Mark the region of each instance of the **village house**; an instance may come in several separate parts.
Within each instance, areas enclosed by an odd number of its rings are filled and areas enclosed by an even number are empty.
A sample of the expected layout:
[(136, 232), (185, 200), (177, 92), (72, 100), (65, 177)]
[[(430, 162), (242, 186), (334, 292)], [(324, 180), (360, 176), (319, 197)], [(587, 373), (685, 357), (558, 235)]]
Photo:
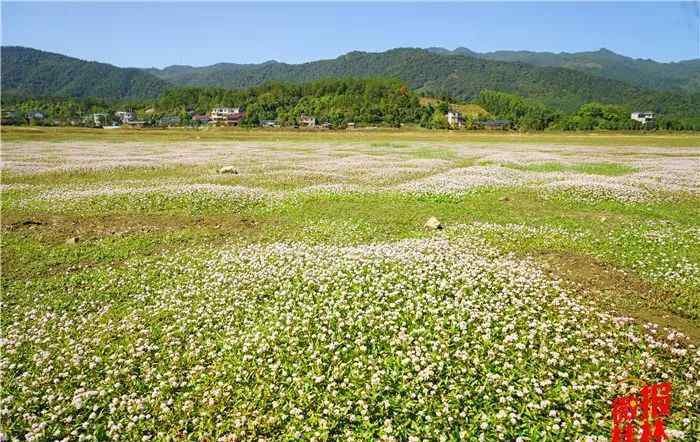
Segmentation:
[(446, 115), (447, 121), (450, 128), (462, 128), (464, 123), (464, 121), (462, 115), (458, 112), (452, 111), (448, 111)]
[(95, 126), (100, 127), (101, 127), (107, 124), (108, 116), (106, 113), (94, 113), (92, 117), (93, 122)]
[(205, 115), (201, 115), (195, 114), (196, 115), (192, 115), (191, 119), (193, 123), (206, 124), (208, 124), (210, 120), (209, 116)]
[(233, 113), (228, 115), (227, 119), (225, 120), (225, 124), (228, 126), (238, 126), (243, 119), (245, 118), (246, 114), (245, 112), (240, 112), (236, 113)]
[(14, 111), (2, 111), (2, 115), (0, 124), (5, 125), (11, 125), (19, 123), (20, 119), (20, 115), (18, 112)]
[(136, 114), (131, 111), (117, 111), (116, 113), (115, 111), (115, 116), (118, 120), (124, 124), (128, 123), (136, 119)]
[(302, 114), (299, 119), (299, 126), (302, 127), (314, 128), (316, 125), (316, 118), (312, 116), (307, 116), (303, 114)]
[(28, 120), (41, 120), (45, 119), (45, 115), (41, 112), (37, 111), (30, 111), (25, 115)]
[(651, 128), (655, 127), (656, 123), (656, 115), (652, 112), (632, 112), (631, 115), (631, 119), (639, 122), (646, 128)]
[(236, 125), (244, 117), (240, 116), (243, 115), (241, 108), (237, 107), (232, 108), (228, 107), (222, 107), (220, 108), (214, 108), (210, 113), (209, 118), (209, 122), (213, 124), (221, 124), (230, 125), (233, 121)]
[(260, 126), (265, 127), (276, 127), (278, 126), (275, 120), (261, 120), (260, 122)]

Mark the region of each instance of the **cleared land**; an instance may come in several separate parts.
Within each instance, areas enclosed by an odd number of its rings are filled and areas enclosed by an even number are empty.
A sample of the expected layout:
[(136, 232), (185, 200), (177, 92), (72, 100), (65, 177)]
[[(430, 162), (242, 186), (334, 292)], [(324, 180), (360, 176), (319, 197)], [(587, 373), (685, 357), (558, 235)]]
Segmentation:
[[(115, 439), (264, 440), (441, 440), (515, 440), (609, 439), (611, 399), (638, 389), (632, 379), (673, 382), (673, 414), (666, 423), (677, 440), (696, 440), (700, 432), (700, 199), (700, 144), (697, 137), (514, 135), (376, 131), (320, 134), (278, 131), (84, 131), (3, 129), (2, 224), (2, 423), (6, 436), (39, 440), (77, 439), (81, 435)], [(422, 227), (428, 217), (437, 216), (446, 228), (435, 231)], [(238, 174), (218, 174), (221, 166), (234, 166)]]

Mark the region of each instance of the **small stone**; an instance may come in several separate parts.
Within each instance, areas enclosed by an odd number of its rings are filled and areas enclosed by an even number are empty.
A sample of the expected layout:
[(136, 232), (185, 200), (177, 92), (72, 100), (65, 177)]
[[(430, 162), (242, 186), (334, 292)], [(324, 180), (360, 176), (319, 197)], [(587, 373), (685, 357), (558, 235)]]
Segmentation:
[(219, 172), (221, 174), (238, 174), (238, 170), (235, 167), (231, 166), (225, 166), (221, 168), (220, 167)]
[(65, 244), (68, 245), (74, 245), (78, 243), (79, 241), (79, 237), (73, 237), (66, 239)]
[(435, 230), (439, 230), (443, 228), (443, 226), (439, 220), (435, 217), (430, 217), (426, 222), (424, 227), (429, 228)]

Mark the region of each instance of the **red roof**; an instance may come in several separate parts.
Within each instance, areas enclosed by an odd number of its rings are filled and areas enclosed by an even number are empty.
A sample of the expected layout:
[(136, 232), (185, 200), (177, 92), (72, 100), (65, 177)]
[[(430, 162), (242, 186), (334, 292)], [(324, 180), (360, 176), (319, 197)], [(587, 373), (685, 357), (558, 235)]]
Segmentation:
[(230, 121), (239, 121), (245, 117), (245, 112), (239, 112), (241, 113), (230, 114), (228, 115), (227, 120)]

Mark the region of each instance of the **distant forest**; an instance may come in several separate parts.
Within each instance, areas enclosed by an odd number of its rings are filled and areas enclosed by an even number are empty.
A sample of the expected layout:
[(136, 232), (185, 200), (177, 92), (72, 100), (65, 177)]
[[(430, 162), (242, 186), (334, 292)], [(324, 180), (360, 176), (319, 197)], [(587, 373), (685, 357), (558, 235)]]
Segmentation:
[[(328, 79), (364, 79), (391, 78), (399, 81), (415, 93), (426, 97), (444, 97), (461, 102), (479, 101), (482, 91), (498, 91), (538, 102), (564, 115), (574, 115), (584, 105), (592, 102), (620, 106), (638, 111), (651, 111), (670, 117), (700, 117), (700, 64), (696, 61), (677, 63), (646, 62), (623, 57), (608, 51), (563, 55), (500, 52), (487, 54), (477, 54), (463, 49), (459, 52), (434, 49), (400, 48), (379, 53), (351, 52), (333, 59), (297, 64), (270, 62), (259, 64), (221, 63), (204, 67), (174, 66), (163, 69), (144, 69), (122, 68), (103, 63), (92, 62), (29, 48), (3, 46), (2, 51), (2, 94), (24, 97), (71, 97), (85, 99), (92, 97), (107, 100), (170, 100), (183, 94), (218, 97), (256, 94), (256, 87), (270, 88), (262, 85), (295, 84), (301, 86)], [(282, 87), (290, 97), (300, 96), (292, 85)], [(227, 96), (220, 88), (239, 91)], [(376, 107), (377, 103), (364, 103), (364, 107)], [(591, 63), (602, 67), (590, 71)], [(344, 93), (332, 93), (336, 100)], [(197, 105), (198, 99), (183, 105)]]
[[(89, 98), (68, 98), (54, 97), (30, 98), (6, 93), (2, 97), (4, 123), (74, 125), (90, 125), (92, 112), (107, 113), (113, 121), (115, 112), (132, 109), (146, 124), (157, 125), (162, 117), (177, 116), (181, 125), (193, 126), (201, 124), (191, 118), (195, 115), (206, 114), (216, 107), (242, 107), (246, 114), (240, 125), (253, 127), (270, 120), (281, 126), (294, 126), (302, 114), (315, 117), (319, 123), (328, 123), (335, 128), (344, 128), (349, 122), (359, 126), (389, 126), (414, 125), (435, 129), (448, 128), (446, 112), (458, 109), (466, 102), (453, 99), (446, 95), (422, 102), (420, 95), (398, 79), (327, 79), (302, 84), (273, 82), (245, 89), (234, 90), (215, 87), (188, 87), (167, 89), (156, 99), (109, 100)], [(595, 102), (585, 103), (572, 112), (565, 112), (548, 106), (540, 101), (498, 91), (484, 90), (468, 102), (483, 108), (488, 114), (487, 119), (499, 119), (512, 121), (510, 128), (522, 131), (555, 130), (643, 130), (643, 126), (629, 117), (633, 107)], [(656, 128), (664, 130), (700, 130), (700, 117), (661, 115)], [(476, 129), (485, 117), (464, 113), (463, 129)], [(25, 116), (36, 112), (44, 114), (41, 120)], [(10, 113), (16, 121), (9, 121)]]

